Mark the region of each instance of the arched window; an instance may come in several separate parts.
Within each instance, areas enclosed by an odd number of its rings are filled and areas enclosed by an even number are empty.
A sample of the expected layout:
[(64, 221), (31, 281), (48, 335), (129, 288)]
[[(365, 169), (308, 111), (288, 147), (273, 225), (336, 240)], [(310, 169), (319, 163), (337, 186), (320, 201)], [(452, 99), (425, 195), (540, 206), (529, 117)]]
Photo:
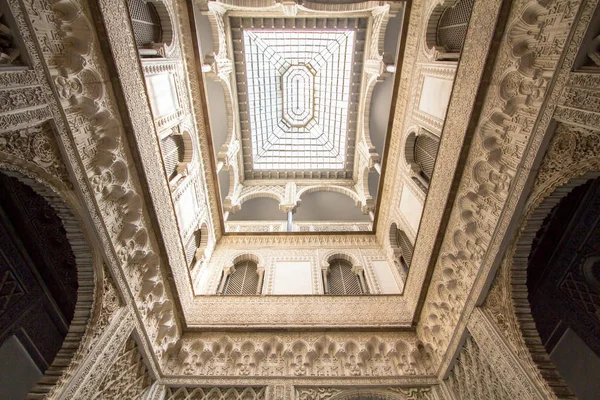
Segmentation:
[(406, 234), (403, 230), (398, 229), (396, 224), (392, 223), (390, 227), (389, 235), (390, 241), (390, 245), (393, 251), (395, 256), (399, 262), (402, 269), (401, 274), (404, 275), (408, 272), (409, 267), (412, 260), (413, 252), (413, 246), (410, 240)]
[(446, 8), (441, 15), (438, 26), (437, 35), (437, 46), (443, 48), (448, 52), (453, 53), (460, 53), (464, 44), (467, 28), (473, 5), (473, 0), (460, 0), (452, 7)]
[(400, 263), (408, 270), (412, 260), (413, 252), (413, 246), (405, 232), (401, 230), (397, 230), (397, 242), (400, 249)]
[(439, 140), (433, 138), (433, 137), (426, 134), (417, 135), (414, 145), (414, 160), (418, 167), (418, 173), (428, 185), (430, 183), (439, 145)]
[(426, 40), (428, 48), (436, 51), (436, 59), (441, 60), (456, 60), (462, 50), (473, 5), (473, 0), (447, 0), (435, 8), (429, 18)]
[(174, 48), (174, 41), (177, 37), (174, 33), (169, 12), (162, 0), (127, 0), (128, 7), (132, 24), (134, 37), (139, 53), (141, 57), (168, 57)]
[(189, 266), (192, 266), (195, 260), (196, 251), (201, 245), (202, 239), (202, 235), (201, 230), (196, 230), (190, 237), (186, 243), (185, 250), (186, 260)]
[(195, 231), (190, 237), (186, 243), (185, 248), (185, 254), (187, 263), (190, 268), (194, 267), (197, 262), (202, 260), (204, 256), (204, 251), (207, 247), (209, 234), (208, 232), (208, 228), (206, 224), (202, 224), (201, 228)]
[(337, 259), (330, 262), (328, 278), (328, 293), (334, 295), (360, 295), (364, 293), (360, 279), (360, 276), (353, 269), (352, 265), (348, 261)]
[(413, 132), (408, 135), (405, 142), (405, 157), (414, 175), (411, 178), (421, 190), (426, 194), (431, 180), (439, 146), (439, 139), (433, 134), (423, 129), (419, 133)]
[(258, 293), (259, 279), (259, 275), (257, 269), (257, 264), (253, 261), (247, 260), (245, 261), (241, 261), (235, 264), (228, 274), (224, 275), (225, 282), (223, 290), (223, 295), (255, 295)]
[(183, 139), (181, 135), (172, 134), (161, 140), (161, 148), (165, 170), (169, 181), (173, 180), (178, 175), (178, 165), (184, 161), (185, 148)]
[(159, 44), (162, 40), (162, 32), (161, 21), (155, 5), (150, 2), (142, 0), (127, 0), (129, 10), (133, 28), (135, 40), (138, 48), (149, 48), (154, 44)]

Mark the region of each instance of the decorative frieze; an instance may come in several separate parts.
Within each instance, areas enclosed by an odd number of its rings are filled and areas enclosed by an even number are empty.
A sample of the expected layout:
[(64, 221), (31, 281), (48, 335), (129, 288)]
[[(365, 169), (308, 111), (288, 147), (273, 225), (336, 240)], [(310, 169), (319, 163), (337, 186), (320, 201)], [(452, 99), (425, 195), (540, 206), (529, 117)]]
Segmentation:
[(43, 124), (20, 129), (15, 131), (0, 132), (0, 152), (6, 153), (19, 159), (23, 162), (30, 162), (41, 168), (49, 174), (59, 179), (70, 187), (70, 179), (61, 158), (56, 142), (54, 133), (50, 123), (43, 123)]
[(170, 356), (167, 362), (165, 372), (169, 375), (181, 375), (217, 377), (298, 377), (302, 378), (321, 377), (390, 377), (427, 375), (433, 373), (430, 355), (414, 339), (410, 334), (383, 334), (355, 333), (351, 335), (337, 333), (330, 336), (324, 336), (318, 333), (289, 333), (276, 336), (268, 334), (233, 334), (221, 336), (214, 334), (191, 334), (183, 337), (179, 352)]

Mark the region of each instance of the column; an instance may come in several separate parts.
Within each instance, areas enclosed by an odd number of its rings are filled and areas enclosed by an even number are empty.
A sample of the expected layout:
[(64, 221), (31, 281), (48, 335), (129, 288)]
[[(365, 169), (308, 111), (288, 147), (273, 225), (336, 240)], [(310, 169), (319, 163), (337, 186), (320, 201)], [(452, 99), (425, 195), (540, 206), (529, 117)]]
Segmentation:
[(222, 295), (224, 290), (225, 284), (226, 281), (228, 277), (233, 271), (234, 267), (232, 266), (227, 266), (229, 267), (224, 267), (221, 281), (218, 288), (217, 293), (217, 294)]
[(257, 290), (256, 294), (259, 295), (263, 294), (262, 293), (262, 289), (264, 280), (264, 276), (265, 268), (262, 266), (258, 266), (257, 269), (257, 273), (259, 278), (258, 281)]
[(353, 266), (352, 270), (357, 276), (358, 277), (361, 288), (364, 294), (368, 294), (369, 292), (368, 287), (365, 280), (364, 273), (364, 269), (362, 266), (356, 265), (354, 266)]
[(323, 279), (324, 290), (324, 294), (329, 294), (328, 277), (329, 269), (329, 265), (328, 265), (321, 268), (321, 271)]
[(378, 172), (379, 175), (381, 175), (381, 164), (379, 162), (375, 162), (373, 165), (374, 169)]
[(292, 232), (293, 226), (293, 211), (291, 210), (290, 209), (287, 213), (287, 232)]

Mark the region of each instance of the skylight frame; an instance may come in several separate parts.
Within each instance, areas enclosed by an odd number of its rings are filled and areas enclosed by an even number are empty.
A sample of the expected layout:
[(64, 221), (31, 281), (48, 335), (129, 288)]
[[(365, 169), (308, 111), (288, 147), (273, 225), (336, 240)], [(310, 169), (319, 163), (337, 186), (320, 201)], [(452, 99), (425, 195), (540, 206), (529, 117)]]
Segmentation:
[[(242, 17), (231, 17), (230, 22), (234, 54), (238, 105), (240, 112), (243, 166), (244, 179), (295, 179), (300, 178), (323, 179), (353, 179), (358, 105), (361, 85), (364, 45), (356, 47), (356, 43), (364, 43), (369, 18), (319, 18), (315, 19), (297, 18), (287, 18), (282, 20)], [(349, 82), (350, 88), (348, 92), (348, 108), (344, 113), (345, 136), (336, 139), (334, 143), (327, 146), (338, 155), (338, 149), (343, 155), (334, 160), (338, 165), (332, 167), (329, 160), (323, 158), (322, 153), (314, 152), (305, 158), (295, 157), (295, 160), (285, 159), (286, 155), (283, 151), (275, 155), (281, 157), (282, 162), (263, 169), (254, 168), (254, 157), (257, 140), (266, 141), (266, 135), (254, 135), (250, 122), (250, 114), (256, 103), (247, 94), (247, 85), (252, 85), (256, 74), (246, 70), (246, 57), (244, 46), (244, 31), (265, 32), (281, 32), (292, 31), (297, 34), (316, 33), (337, 34), (347, 31), (353, 32), (354, 37), (350, 42), (349, 50), (345, 52), (349, 57), (349, 66), (346, 78)], [(290, 127), (283, 119), (277, 118), (288, 133), (286, 140), (290, 141), (290, 134), (298, 132), (301, 127)], [(301, 142), (302, 151), (310, 152), (311, 143)], [(268, 124), (263, 113), (262, 120), (257, 119), (258, 123)], [(337, 123), (340, 117), (329, 123), (329, 127)], [(315, 82), (315, 91), (320, 90), (317, 86), (319, 82)], [(332, 90), (328, 85), (323, 90)], [(276, 99), (272, 97), (271, 101), (275, 103)]]
[[(350, 84), (354, 54), (355, 31), (347, 29), (327, 30), (305, 30), (299, 31), (264, 29), (248, 29), (243, 32), (244, 52), (246, 62), (249, 115), (252, 144), (252, 168), (258, 170), (275, 170), (314, 169), (343, 170), (345, 166), (348, 122), (348, 110), (350, 106)], [(294, 118), (292, 108), (300, 102), (300, 94), (292, 92), (295, 87), (289, 88), (289, 72), (295, 73), (296, 81), (303, 92), (313, 94), (311, 99), (302, 98), (304, 119)], [(286, 97), (286, 91), (293, 94)]]

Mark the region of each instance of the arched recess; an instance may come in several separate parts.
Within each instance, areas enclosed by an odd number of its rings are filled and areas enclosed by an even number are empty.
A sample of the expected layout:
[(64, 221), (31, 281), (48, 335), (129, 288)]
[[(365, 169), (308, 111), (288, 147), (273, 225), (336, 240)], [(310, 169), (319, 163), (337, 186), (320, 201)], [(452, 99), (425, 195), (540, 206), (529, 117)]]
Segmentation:
[(400, 272), (403, 277), (407, 275), (413, 255), (413, 245), (405, 232), (397, 227), (397, 223), (392, 223), (389, 230), (389, 240), (394, 256), (397, 260), (401, 268)]
[(507, 248), (497, 282), (492, 289), (484, 305), (502, 329), (533, 378), (546, 391), (552, 391), (558, 398), (573, 398), (568, 387), (560, 375), (545, 349), (534, 322), (528, 297), (529, 293), (526, 280), (529, 256), (537, 233), (549, 212), (572, 190), (591, 179), (600, 177), (600, 146), (597, 140), (598, 131), (581, 127), (558, 123), (550, 146), (544, 157), (523, 213), (519, 218), (522, 222), (515, 236), (514, 242)]
[(220, 293), (224, 295), (241, 295), (243, 296), (260, 294), (262, 285), (262, 275), (259, 269), (258, 264), (253, 257), (242, 257), (231, 266), (225, 269), (223, 274)]
[[(102, 283), (104, 279), (103, 259), (89, 243), (89, 237), (82, 229), (83, 212), (72, 192), (62, 188), (65, 186), (55, 178), (44, 172), (38, 173), (37, 167), (24, 167), (0, 162), (0, 174), (16, 180), (31, 190), (48, 204), (62, 223), (66, 239), (75, 259), (77, 283), (77, 294), (73, 317), (69, 324), (65, 338), (53, 361), (48, 367), (41, 378), (29, 392), (29, 396), (33, 398), (40, 398), (51, 393), (56, 393), (75, 371), (94, 333), (103, 304), (101, 300), (104, 290)], [(114, 300), (119, 303), (118, 299)]]
[(166, 57), (172, 54), (175, 47), (175, 42), (176, 36), (170, 13), (165, 3), (161, 0), (127, 0), (128, 9), (133, 30), (134, 37), (140, 56), (146, 58)]
[(418, 187), (425, 193), (427, 193), (431, 180), (439, 146), (439, 138), (433, 134), (421, 128), (419, 132), (411, 131), (407, 136), (404, 146), (404, 153), (405, 159), (411, 171), (411, 178)]
[(299, 190), (296, 195), (297, 201), (301, 200), (302, 195), (315, 192), (322, 191), (327, 191), (334, 192), (346, 195), (354, 201), (357, 207), (359, 207), (362, 205), (363, 201), (356, 192), (349, 188), (343, 186), (331, 185), (317, 185), (305, 187)]
[(393, 391), (380, 388), (372, 388), (368, 389), (353, 389), (345, 390), (332, 396), (331, 396), (329, 400), (406, 400), (413, 397), (411, 396), (409, 397)]
[[(546, 331), (548, 323), (543, 310), (557, 306), (551, 302), (540, 305), (536, 298), (532, 299), (532, 286), (539, 277), (539, 268), (536, 275), (534, 268), (539, 266), (535, 265), (537, 256), (542, 252), (548, 253), (548, 230), (552, 228), (553, 219), (564, 217), (560, 215), (568, 201), (572, 200), (574, 195), (579, 195), (578, 191), (591, 183), (589, 179), (598, 178), (600, 172), (589, 172), (578, 178), (574, 178), (561, 185), (556, 185), (554, 190), (550, 194), (539, 201), (536, 207), (532, 208), (520, 230), (517, 240), (513, 248), (509, 250), (509, 274), (507, 274), (509, 291), (514, 309), (514, 319), (510, 321), (517, 326), (513, 330), (519, 332), (534, 364), (545, 381), (559, 398), (572, 398), (571, 390), (550, 358), (547, 348), (549, 341), (557, 342), (558, 338), (549, 336)], [(563, 279), (560, 284), (563, 290), (569, 290), (569, 282), (572, 271), (568, 270), (568, 265), (564, 263)], [(576, 282), (575, 286), (582, 291), (583, 282)], [(544, 265), (544, 274), (550, 273), (548, 265)], [(558, 230), (568, 229), (563, 223), (559, 225)], [(551, 247), (553, 251), (557, 250), (559, 243)], [(581, 331), (575, 333), (581, 336)], [(586, 271), (579, 271), (584, 275)], [(544, 248), (539, 247), (540, 243)]]
[(425, 42), (426, 52), (436, 60), (457, 60), (462, 50), (473, 5), (473, 0), (443, 0), (441, 3), (434, 6), (429, 16), (426, 27), (425, 38)]
[(168, 181), (173, 189), (188, 175), (190, 164), (193, 158), (193, 143), (190, 135), (186, 130), (182, 133), (173, 133), (160, 140), (160, 145), (165, 171)]
[(322, 273), (323, 285), (325, 294), (340, 295), (360, 295), (369, 293), (369, 288), (364, 274), (364, 270), (362, 266), (354, 256), (348, 253), (342, 252), (330, 251), (323, 256), (321, 269)]
[(185, 246), (185, 250), (186, 260), (190, 269), (192, 269), (198, 264), (203, 262), (205, 258), (205, 252), (207, 248), (209, 235), (208, 227), (206, 223), (202, 223), (200, 227), (195, 231), (192, 234), (188, 239)]

